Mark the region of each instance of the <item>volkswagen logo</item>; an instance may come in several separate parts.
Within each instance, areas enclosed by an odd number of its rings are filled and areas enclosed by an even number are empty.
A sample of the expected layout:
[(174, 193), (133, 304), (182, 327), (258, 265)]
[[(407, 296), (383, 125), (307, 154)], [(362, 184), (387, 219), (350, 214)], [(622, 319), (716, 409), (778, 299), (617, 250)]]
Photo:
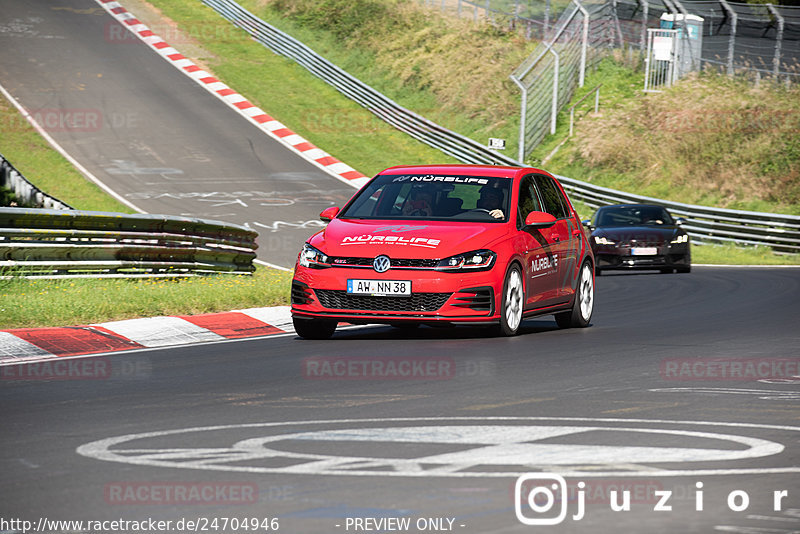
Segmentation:
[(377, 256), (373, 262), (373, 267), (376, 272), (381, 273), (388, 271), (391, 266), (391, 263), (389, 257), (385, 255)]

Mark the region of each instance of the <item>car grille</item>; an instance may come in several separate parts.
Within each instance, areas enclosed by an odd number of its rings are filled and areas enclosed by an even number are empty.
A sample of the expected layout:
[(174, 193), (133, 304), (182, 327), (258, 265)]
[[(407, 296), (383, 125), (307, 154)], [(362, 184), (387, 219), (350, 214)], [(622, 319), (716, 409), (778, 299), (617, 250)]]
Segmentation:
[(629, 241), (623, 241), (619, 243), (619, 248), (650, 247), (656, 247), (656, 248), (664, 246), (664, 241), (639, 241), (632, 243)]
[(665, 256), (622, 256), (611, 254), (598, 254), (595, 259), (600, 267), (612, 267), (614, 266), (625, 267), (660, 266), (665, 264)]
[(453, 293), (419, 293), (413, 294), (409, 297), (392, 297), (353, 295), (341, 290), (315, 290), (318, 299), (323, 307), (333, 309), (367, 310), (372, 311), (435, 311), (442, 307)]
[[(433, 259), (406, 259), (390, 258), (392, 269), (398, 268), (417, 269), (433, 269), (439, 262), (439, 260)], [(374, 258), (351, 257), (330, 257), (329, 263), (334, 266), (343, 267), (368, 267), (372, 269)]]

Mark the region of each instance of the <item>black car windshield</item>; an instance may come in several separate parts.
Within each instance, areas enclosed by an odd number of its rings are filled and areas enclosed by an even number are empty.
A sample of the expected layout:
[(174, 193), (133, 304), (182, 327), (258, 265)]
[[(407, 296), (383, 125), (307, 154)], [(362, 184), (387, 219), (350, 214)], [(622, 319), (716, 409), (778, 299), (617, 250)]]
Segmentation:
[(598, 227), (617, 226), (621, 226), (662, 225), (670, 225), (674, 224), (673, 219), (665, 209), (659, 206), (623, 206), (619, 207), (606, 207), (598, 211), (597, 219), (594, 225)]
[(454, 220), (480, 222), (501, 222), (508, 221), (511, 178), (450, 175), (430, 175), (406, 174), (400, 175), (379, 175), (359, 192), (345, 208), (340, 218), (377, 219)]

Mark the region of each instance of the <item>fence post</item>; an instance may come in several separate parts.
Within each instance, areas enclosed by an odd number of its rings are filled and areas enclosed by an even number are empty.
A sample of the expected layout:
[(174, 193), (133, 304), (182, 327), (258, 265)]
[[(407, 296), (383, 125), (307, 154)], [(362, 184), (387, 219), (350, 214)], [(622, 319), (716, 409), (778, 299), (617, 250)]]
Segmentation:
[(617, 0), (612, 0), (611, 5), (612, 3), (612, 11), (614, 20), (615, 28), (619, 42), (620, 49), (624, 46), (624, 40), (619, 19), (618, 15), (617, 4)]
[(735, 50), (736, 33), (738, 22), (738, 15), (725, 0), (718, 0), (731, 19), (731, 34), (729, 39), (727, 72), (728, 76), (733, 76), (734, 72), (733, 62)]
[(673, 16), (674, 20), (673, 26), (673, 30), (675, 30), (675, 35), (673, 36), (672, 55), (673, 60), (666, 75), (668, 79), (668, 87), (672, 86), (676, 79), (676, 71), (675, 66), (680, 60), (678, 52), (679, 52), (679, 48), (677, 46), (677, 19), (678, 12), (671, 0), (662, 0), (662, 2), (667, 8)]
[[(693, 49), (689, 42), (688, 18), (689, 14), (685, 7), (683, 5), (680, 0), (671, 0), (681, 12), (684, 18), (683, 21), (681, 34), (681, 38), (685, 45), (682, 49), (688, 49), (690, 57), (691, 70), (692, 69), (696, 68), (701, 69), (701, 58), (695, 58)], [(681, 74), (683, 69), (681, 68)]]
[(653, 33), (648, 29), (647, 44), (647, 48), (645, 52), (645, 59), (644, 57), (645, 68), (644, 92), (648, 92), (649, 86), (651, 63), (651, 52), (653, 41)]
[(551, 107), (551, 124), (550, 133), (555, 135), (557, 122), (558, 101), (558, 97), (560, 61), (559, 54), (549, 45), (545, 45), (550, 52), (555, 56), (553, 91)]
[(584, 87), (585, 78), (586, 60), (588, 43), (589, 21), (589, 13), (579, 1), (580, 0), (573, 0), (583, 15), (582, 36), (581, 52), (579, 72), (579, 87)]
[(8, 175), (9, 171), (9, 167), (7, 163), (4, 158), (0, 157), (0, 187), (5, 187), (11, 189), (8, 187), (9, 181)]
[(551, 0), (546, 0), (545, 5), (544, 22), (542, 39), (545, 40), (547, 39), (547, 35), (549, 24), (550, 13), (551, 7)]
[(643, 9), (642, 14), (642, 26), (640, 44), (640, 50), (645, 52), (646, 45), (647, 31), (647, 27), (649, 16), (649, 4), (648, 0), (638, 0), (641, 5)]
[(785, 21), (783, 17), (777, 9), (772, 4), (768, 3), (766, 5), (774, 17), (777, 19), (778, 25), (775, 47), (775, 53), (773, 63), (774, 76), (777, 78), (779, 76), (780, 70), (781, 52)]
[(518, 160), (521, 164), (524, 162), (526, 141), (525, 134), (527, 115), (527, 88), (512, 74), (510, 78), (519, 88), (522, 92), (519, 133), (518, 154)]
[(574, 114), (574, 106), (570, 108), (569, 130), (569, 134), (568, 138), (573, 136)]

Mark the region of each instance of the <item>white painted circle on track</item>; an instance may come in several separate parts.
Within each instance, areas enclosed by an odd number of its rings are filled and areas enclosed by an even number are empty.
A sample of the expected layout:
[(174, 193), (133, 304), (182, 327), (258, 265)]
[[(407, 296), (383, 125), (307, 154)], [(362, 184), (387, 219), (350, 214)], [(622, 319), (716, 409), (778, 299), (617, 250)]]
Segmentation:
[[(78, 447), (78, 454), (101, 460), (147, 466), (236, 472), (360, 476), (437, 477), (514, 477), (537, 471), (555, 472), (563, 476), (598, 477), (706, 476), (713, 475), (799, 473), (800, 467), (732, 467), (730, 463), (769, 457), (785, 452), (785, 445), (764, 439), (729, 433), (708, 432), (708, 428), (777, 430), (791, 433), (800, 432), (800, 427), (741, 423), (595, 418), (541, 417), (438, 417), (424, 418), (353, 419), (246, 424), (199, 427), (125, 435), (92, 442)], [(261, 432), (269, 434), (233, 441), (228, 436), (224, 447), (205, 447), (194, 445), (203, 439), (197, 433), (209, 433), (208, 439), (218, 444), (221, 438), (217, 433)], [(681, 469), (661, 467), (657, 464), (727, 462), (723, 468)], [(402, 446), (417, 447), (413, 457), (392, 455), (392, 450)], [(164, 445), (171, 437), (191, 440), (191, 447)], [(661, 440), (692, 442), (693, 446), (662, 445)], [(357, 455), (349, 453), (362, 447), (381, 453)], [(648, 442), (645, 446), (625, 445), (635, 437)], [(702, 431), (662, 428), (674, 426), (703, 427)], [(346, 443), (348, 453), (330, 454), (328, 448), (343, 449)], [(157, 439), (160, 446), (141, 446), (147, 439)], [(323, 427), (286, 432), (287, 427)], [(592, 443), (595, 432), (602, 433), (602, 443)], [(329, 428), (352, 424), (361, 426), (357, 428)], [(624, 445), (608, 444), (611, 437)], [(660, 426), (649, 429), (641, 424)], [(435, 453), (430, 454), (429, 447), (435, 447)]]

